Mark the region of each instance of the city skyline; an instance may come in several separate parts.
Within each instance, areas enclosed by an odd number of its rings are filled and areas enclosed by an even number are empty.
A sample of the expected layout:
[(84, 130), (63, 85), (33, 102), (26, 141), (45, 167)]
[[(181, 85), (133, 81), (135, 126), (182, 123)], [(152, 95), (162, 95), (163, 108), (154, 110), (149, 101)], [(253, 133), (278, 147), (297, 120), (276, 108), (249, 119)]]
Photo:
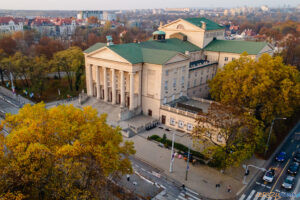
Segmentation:
[(254, 1), (246, 0), (239, 1), (235, 0), (230, 0), (225, 2), (221, 0), (214, 0), (209, 2), (201, 0), (202, 1), (188, 0), (182, 2), (178, 0), (170, 0), (162, 2), (155, 0), (147, 2), (134, 0), (123, 1), (121, 0), (106, 1), (88, 0), (85, 1), (84, 6), (81, 1), (75, 0), (77, 1), (65, 0), (66, 1), (50, 0), (44, 1), (42, 5), (39, 0), (30, 0), (26, 1), (26, 5), (22, 0), (13, 0), (9, 1), (2, 2), (1, 9), (24, 10), (118, 10), (135, 9), (174, 8), (211, 8), (222, 7), (226, 8), (246, 6), (253, 7), (257, 7), (265, 5), (272, 7), (296, 6), (300, 3), (296, 0), (290, 0), (282, 4), (282, 1), (278, 0), (267, 0), (263, 1), (253, 0)]

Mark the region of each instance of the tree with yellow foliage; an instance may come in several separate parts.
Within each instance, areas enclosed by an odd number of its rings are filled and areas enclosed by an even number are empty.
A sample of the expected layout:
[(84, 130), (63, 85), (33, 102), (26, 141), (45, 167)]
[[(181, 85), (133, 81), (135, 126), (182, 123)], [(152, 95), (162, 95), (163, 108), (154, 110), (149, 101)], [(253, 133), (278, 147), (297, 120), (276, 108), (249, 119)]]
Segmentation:
[(211, 96), (217, 101), (225, 104), (248, 108), (255, 111), (257, 119), (262, 120), (267, 127), (275, 117), (290, 117), (300, 105), (300, 73), (295, 67), (286, 65), (282, 62), (282, 57), (272, 57), (268, 54), (264, 54), (256, 61), (248, 56), (245, 52), (240, 58), (233, 61), (224, 66), (224, 68), (219, 70), (215, 77), (209, 82)]
[(96, 110), (86, 106), (83, 110), (71, 106), (62, 105), (47, 110), (42, 102), (35, 105), (26, 105), (15, 115), (7, 115), (5, 120), (1, 126), (5, 126), (11, 132), (6, 137), (2, 131), (0, 138), (0, 194), (14, 195), (17, 196), (23, 195), (29, 199), (108, 199), (103, 196), (104, 187), (108, 179), (123, 174), (132, 173), (131, 163), (127, 156), (134, 154), (135, 151), (131, 142), (123, 142), (120, 132), (120, 128), (113, 128), (106, 123), (106, 114), (99, 117)]

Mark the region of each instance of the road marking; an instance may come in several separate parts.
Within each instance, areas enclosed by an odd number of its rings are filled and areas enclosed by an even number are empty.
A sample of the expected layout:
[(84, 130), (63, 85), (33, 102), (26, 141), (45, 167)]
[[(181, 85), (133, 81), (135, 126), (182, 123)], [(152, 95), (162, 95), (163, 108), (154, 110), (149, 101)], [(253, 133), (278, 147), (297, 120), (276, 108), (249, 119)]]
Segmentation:
[(271, 189), (271, 187), (270, 186), (266, 186), (266, 188)]
[(254, 190), (253, 189), (249, 195), (246, 200), (250, 200), (255, 193), (257, 191)]
[(257, 182), (256, 183), (257, 185), (261, 185), (261, 183)]
[(266, 197), (266, 195), (263, 195), (261, 199), (262, 200), (264, 200)]
[(196, 195), (200, 195), (198, 193), (188, 188), (186, 188), (186, 190)]
[(193, 195), (189, 192), (186, 192), (186, 194), (196, 200), (202, 200), (197, 197)]
[(246, 196), (244, 193), (240, 198), (239, 200), (244, 200), (244, 199)]
[(291, 141), (293, 144), (294, 140), (294, 139), (292, 139)]
[(180, 196), (184, 194), (180, 193), (180, 195), (178, 197), (179, 199), (186, 200), (186, 199), (187, 198)]
[(295, 152), (294, 153), (293, 151), (292, 156), (294, 156)]
[(298, 149), (300, 145), (297, 145), (297, 147)]
[(257, 200), (259, 197), (258, 193), (257, 193), (254, 198), (253, 200)]
[(270, 192), (272, 192), (277, 184), (280, 178), (288, 165), (288, 164), (290, 161), (290, 159), (289, 159), (285, 166), (278, 177)]

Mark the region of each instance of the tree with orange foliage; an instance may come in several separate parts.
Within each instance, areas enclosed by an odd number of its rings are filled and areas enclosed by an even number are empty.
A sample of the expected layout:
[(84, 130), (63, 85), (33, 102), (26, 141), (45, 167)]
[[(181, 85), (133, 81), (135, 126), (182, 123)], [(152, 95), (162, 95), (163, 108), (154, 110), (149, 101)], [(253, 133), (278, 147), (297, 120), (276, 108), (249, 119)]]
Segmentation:
[(28, 104), (23, 107), (17, 115), (7, 115), (5, 120), (0, 126), (4, 126), (11, 131), (6, 137), (3, 132), (0, 135), (0, 194), (5, 195), (22, 194), (28, 199), (109, 199), (104, 194), (106, 182), (109, 178), (124, 174), (132, 173), (131, 163), (128, 156), (135, 153), (132, 142), (123, 142), (120, 132), (120, 128), (113, 128), (106, 123), (106, 114), (99, 117), (96, 110), (90, 107), (86, 107), (81, 110), (71, 105), (67, 106), (63, 105), (49, 109), (45, 109), (45, 104), (41, 103), (32, 106)]

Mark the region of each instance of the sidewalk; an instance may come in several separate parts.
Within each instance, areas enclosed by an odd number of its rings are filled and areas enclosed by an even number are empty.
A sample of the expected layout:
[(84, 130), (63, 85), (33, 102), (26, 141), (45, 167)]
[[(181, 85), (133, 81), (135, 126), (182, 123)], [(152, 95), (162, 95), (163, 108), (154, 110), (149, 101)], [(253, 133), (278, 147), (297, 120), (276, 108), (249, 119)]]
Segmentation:
[[(171, 153), (169, 149), (161, 148), (157, 144), (137, 135), (132, 138), (125, 138), (125, 140), (129, 140), (134, 142), (136, 151), (136, 156), (139, 157), (152, 164), (156, 167), (162, 169), (166, 175), (180, 182), (190, 188), (196, 191), (205, 197), (212, 199), (234, 199), (237, 192), (243, 187), (242, 183), (238, 180), (231, 177), (227, 175), (223, 174), (216, 170), (203, 165), (198, 165), (196, 166), (190, 165), (190, 169), (188, 175), (188, 181), (185, 181), (186, 165), (186, 161), (176, 158), (174, 162), (174, 172), (169, 174), (169, 165)], [(232, 188), (232, 192), (228, 193), (227, 188), (230, 184)], [(221, 186), (217, 192), (215, 185), (220, 184)]]

